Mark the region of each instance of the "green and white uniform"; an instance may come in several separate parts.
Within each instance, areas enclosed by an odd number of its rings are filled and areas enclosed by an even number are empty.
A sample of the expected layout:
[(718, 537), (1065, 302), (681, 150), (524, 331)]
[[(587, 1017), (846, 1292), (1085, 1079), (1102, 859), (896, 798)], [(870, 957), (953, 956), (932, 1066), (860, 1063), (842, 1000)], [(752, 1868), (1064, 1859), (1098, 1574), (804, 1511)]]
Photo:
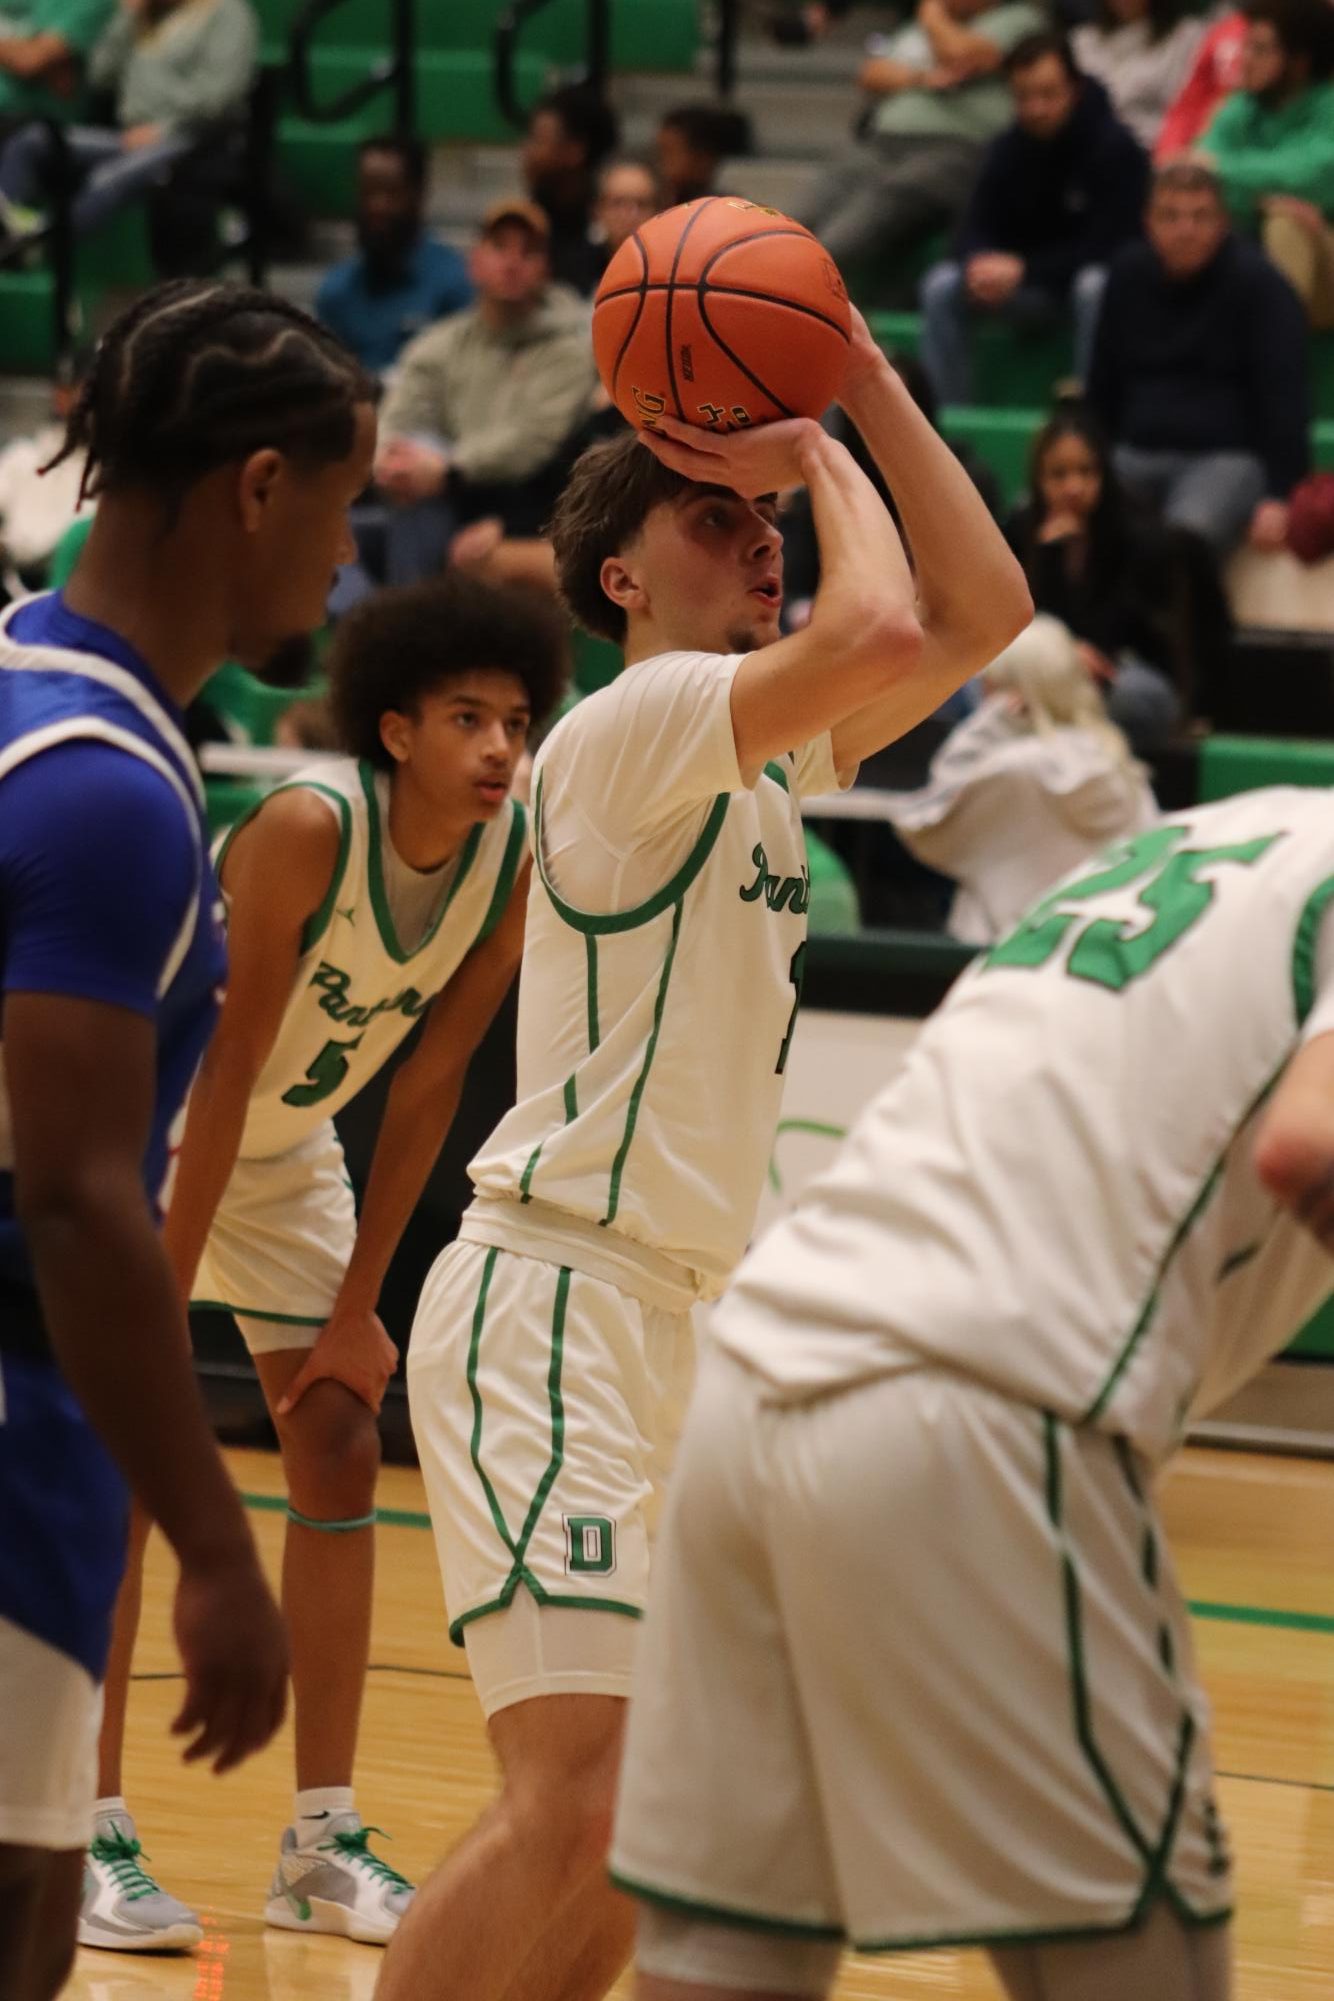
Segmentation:
[[(545, 743), (534, 768), (535, 870), (520, 986), (517, 1104), (471, 1165), (477, 1199), (426, 1283), (409, 1353), (413, 1419), (440, 1547), (453, 1635), (512, 1603), (521, 1585), (537, 1602), (640, 1613), (652, 1516), (693, 1366), (692, 1305), (721, 1291), (748, 1241), (779, 1113), (786, 1051), (799, 998), (809, 885), (798, 797), (837, 785), (828, 737), (746, 779), (738, 768), (729, 697), (740, 656), (673, 653), (642, 662), (576, 708)], [(508, 1679), (504, 1701), (535, 1691)]]
[(1152, 1477), (1194, 1418), (1217, 1406), (1283, 1347), (1334, 1284), (1334, 1263), (1262, 1187), (1252, 1163), (1256, 1120), (1302, 1041), (1334, 1028), (1334, 805), (1324, 793), (1276, 788), (1174, 817), (1121, 843), (1055, 889), (961, 981), (828, 1170), (748, 1259), (713, 1324), (717, 1340), (686, 1428), (641, 1658), (614, 1855), (617, 1876), (651, 1897), (894, 1949), (1124, 1928), (1161, 1897), (1199, 1923), (1227, 1914), (1231, 1874), (1213, 1797), (1206, 1705), (1193, 1671), (1188, 1622), (1153, 1507)]
[[(289, 782), (326, 803), (341, 832), (338, 859), (327, 896), (306, 927), (295, 983), (274, 1044), (251, 1099), (236, 1167), (217, 1213), (193, 1288), (194, 1304), (223, 1306), (237, 1315), (253, 1352), (311, 1345), (334, 1304), (355, 1238), (356, 1210), (332, 1116), (376, 1074), (471, 950), (491, 933), (506, 908), (525, 845), (526, 814), (513, 800), (491, 821), (475, 825), (455, 859), (428, 877), (415, 876), (394, 854), (388, 831), (389, 779), (365, 763), (342, 759), (323, 761)], [(236, 828), (222, 841), (217, 858), (220, 872)]]

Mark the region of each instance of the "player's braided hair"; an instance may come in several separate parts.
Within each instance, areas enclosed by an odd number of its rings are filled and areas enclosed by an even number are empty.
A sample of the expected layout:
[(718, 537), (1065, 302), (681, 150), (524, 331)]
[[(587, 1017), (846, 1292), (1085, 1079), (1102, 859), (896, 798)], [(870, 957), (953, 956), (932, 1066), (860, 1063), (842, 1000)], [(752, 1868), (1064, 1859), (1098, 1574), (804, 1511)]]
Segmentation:
[(311, 466), (333, 463), (351, 452), (357, 404), (375, 401), (376, 385), (346, 349), (308, 314), (281, 298), (255, 289), (193, 280), (176, 280), (151, 289), (120, 315), (100, 342), (67, 424), (64, 442), (52, 466), (83, 448), (87, 454), (80, 499), (133, 487), (158, 491), (176, 503), (189, 485), (219, 466), (269, 446)]

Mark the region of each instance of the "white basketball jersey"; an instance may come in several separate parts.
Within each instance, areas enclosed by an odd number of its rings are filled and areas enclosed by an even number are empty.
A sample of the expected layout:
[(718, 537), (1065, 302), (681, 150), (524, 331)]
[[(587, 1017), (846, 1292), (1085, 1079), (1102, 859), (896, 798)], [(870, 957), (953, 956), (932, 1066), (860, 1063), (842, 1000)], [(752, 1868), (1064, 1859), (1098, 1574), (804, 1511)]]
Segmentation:
[[(296, 979), (276, 1039), (250, 1101), (239, 1157), (254, 1159), (284, 1153), (329, 1119), (377, 1072), (471, 950), (495, 929), (511, 892), (525, 842), (526, 814), (518, 802), (510, 800), (494, 820), (473, 826), (447, 879), (435, 917), (415, 949), (404, 949), (396, 934), (384, 877), (388, 781), (369, 765), (349, 758), (323, 762), (289, 781), (325, 801), (340, 827), (339, 855), (328, 893), (306, 927)], [(237, 827), (221, 842), (216, 860), (221, 874), (227, 846)]]
[(1334, 897), (1334, 798), (1282, 787), (1181, 814), (1122, 842), (1042, 899), (1020, 926), (968, 971), (914, 1045), (902, 1075), (865, 1112), (836, 1161), (750, 1257), (714, 1323), (719, 1340), (785, 1394), (802, 1395), (926, 1363), (964, 1372), (1061, 1418), (1122, 1433), (1154, 1458), (1172, 1449), (1190, 1419), (1224, 1400), (1289, 1340), (1334, 1284), (1334, 1263), (1264, 1190), (1251, 1162), (1257, 1116), (1303, 1037), (1334, 1028), (1334, 934), (1323, 920)]
[(810, 885), (798, 796), (836, 786), (829, 738), (770, 763), (748, 789), (737, 766), (729, 693), (740, 657), (677, 653), (640, 663), (577, 708), (548, 739), (535, 766), (534, 837), (536, 856), (520, 985), (517, 1103), (471, 1165), (478, 1197), (544, 1205), (659, 1253), (689, 1273), (699, 1297), (721, 1291), (746, 1245), (778, 1121), (787, 1051), (800, 995)]

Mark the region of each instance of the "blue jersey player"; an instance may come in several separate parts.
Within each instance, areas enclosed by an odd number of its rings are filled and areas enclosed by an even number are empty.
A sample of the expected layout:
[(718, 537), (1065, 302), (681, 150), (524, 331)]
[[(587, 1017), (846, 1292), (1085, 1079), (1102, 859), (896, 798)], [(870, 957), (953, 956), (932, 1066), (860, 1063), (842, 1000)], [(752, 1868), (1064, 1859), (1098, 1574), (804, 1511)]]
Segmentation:
[(262, 661), (281, 640), (319, 624), (334, 566), (350, 552), (345, 512), (368, 475), (375, 432), (369, 383), (333, 339), (284, 302), (233, 288), (178, 282), (146, 295), (106, 335), (70, 423), (68, 449), (84, 448), (98, 513), (80, 565), (64, 593), (23, 601), (0, 618), (0, 1712), (0, 1994), (8, 2001), (50, 2001), (69, 1972), (93, 1802), (100, 1692), (125, 1544), (129, 1489), (162, 1528), (181, 1563), (174, 1618), (187, 1689), (175, 1726), (191, 1756), (225, 1769), (268, 1741), (283, 1713), (286, 1655), (281, 1623), (194, 1386), (181, 1301), (156, 1233), (175, 1121), (213, 1022), (226, 967), (198, 782), (180, 712), (225, 655)]

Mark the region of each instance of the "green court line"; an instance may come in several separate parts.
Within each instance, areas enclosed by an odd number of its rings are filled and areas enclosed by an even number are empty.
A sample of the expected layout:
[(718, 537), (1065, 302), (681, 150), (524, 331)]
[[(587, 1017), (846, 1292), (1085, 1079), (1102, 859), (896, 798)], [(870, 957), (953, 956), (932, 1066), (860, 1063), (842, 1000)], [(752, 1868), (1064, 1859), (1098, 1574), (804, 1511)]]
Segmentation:
[[(1314, 1633), (1334, 1636), (1334, 1614), (1313, 1613), (1208, 1601), (1188, 1601), (1188, 1609), (1195, 1619), (1274, 1629)], [(377, 1520), (381, 1525), (416, 1529), (430, 1529), (429, 1514), (419, 1511), (383, 1508), (377, 1511)], [(286, 1513), (288, 1500), (283, 1496), (243, 1493), (241, 1497), (246, 1506), (255, 1510)]]

